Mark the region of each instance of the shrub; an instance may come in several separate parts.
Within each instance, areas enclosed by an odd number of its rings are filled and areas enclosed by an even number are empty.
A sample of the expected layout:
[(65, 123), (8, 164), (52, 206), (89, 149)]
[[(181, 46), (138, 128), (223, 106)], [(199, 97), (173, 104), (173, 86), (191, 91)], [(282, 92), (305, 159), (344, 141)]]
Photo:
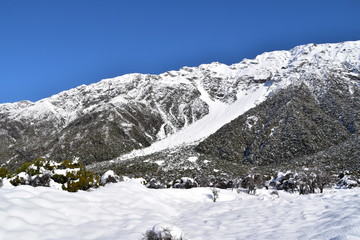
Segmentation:
[(58, 167), (56, 168), (61, 169), (70, 169), (81, 168), (85, 166), (81, 163), (75, 160), (76, 161), (65, 160), (61, 162), (60, 162)]
[(28, 174), (24, 172), (21, 172), (10, 180), (10, 183), (15, 186), (24, 185), (28, 185), (29, 183), (29, 178), (30, 178)]
[(30, 162), (26, 162), (15, 172), (19, 173), (24, 172), (32, 176), (42, 173), (43, 169), (45, 169), (47, 162), (44, 158), (38, 158)]
[(183, 236), (180, 229), (174, 226), (166, 226), (164, 227), (160, 225), (156, 225), (153, 229), (147, 231), (142, 239), (143, 240), (186, 240)]
[(68, 177), (65, 175), (57, 174), (53, 174), (51, 178), (56, 182), (61, 184), (65, 184), (68, 180)]
[(32, 177), (31, 178), (29, 182), (30, 185), (34, 187), (41, 186), (49, 187), (50, 185), (50, 183), (51, 175), (47, 173), (45, 174), (39, 174)]
[(0, 167), (0, 178), (10, 178), (12, 174), (11, 173), (6, 167)]
[(166, 228), (162, 233), (156, 232), (153, 230), (148, 230), (144, 236), (143, 240), (183, 240), (183, 238), (182, 237), (178, 238), (173, 237), (170, 232)]
[(266, 182), (267, 188), (271, 188), (279, 190), (283, 190), (287, 191), (292, 192), (298, 191), (300, 195), (307, 194), (316, 193), (317, 189), (321, 194), (324, 188), (328, 186), (332, 183), (332, 179), (326, 171), (322, 171), (317, 169), (309, 169), (305, 168), (301, 171), (296, 173), (289, 172), (285, 173), (278, 172), (277, 177), (274, 177), (270, 180)]
[(56, 162), (48, 160), (42, 158), (38, 158), (30, 162), (26, 162), (16, 171), (17, 173), (10, 181), (11, 184), (15, 186), (21, 185), (44, 186), (49, 187), (51, 180), (62, 185), (63, 190), (66, 190), (70, 192), (75, 192), (79, 190), (87, 190), (91, 188), (98, 188), (101, 184), (100, 177), (96, 174), (90, 171), (87, 171), (84, 165), (76, 161), (71, 161), (67, 160), (60, 162)]
[(337, 187), (339, 188), (348, 189), (353, 188), (358, 186), (359, 184), (356, 178), (351, 175), (340, 174), (339, 177), (340, 178), (338, 182), (337, 183)]
[(66, 190), (70, 192), (76, 192), (79, 190), (83, 190), (85, 191), (91, 188), (96, 188), (100, 186), (101, 181), (99, 176), (90, 171), (87, 171), (83, 166), (82, 168), (74, 174), (75, 173), (67, 173), (68, 181), (64, 184), (63, 185), (63, 190)]
[(211, 189), (212, 195), (211, 194), (213, 202), (217, 202), (215, 201), (219, 198), (219, 194), (220, 190), (215, 188), (211, 188), (210, 191)]
[(166, 187), (164, 183), (163, 185), (159, 180), (157, 180), (154, 178), (152, 178), (146, 185), (147, 188), (159, 189), (164, 188)]
[(188, 177), (183, 177), (180, 179), (176, 179), (178, 180), (174, 181), (173, 187), (176, 188), (182, 188), (189, 189), (194, 187), (198, 187), (198, 183), (192, 178)]
[(255, 195), (256, 191), (257, 188), (261, 188), (263, 186), (263, 182), (262, 177), (258, 174), (251, 174), (242, 179), (242, 180), (240, 184), (242, 188), (247, 188), (248, 190), (248, 194), (252, 194)]

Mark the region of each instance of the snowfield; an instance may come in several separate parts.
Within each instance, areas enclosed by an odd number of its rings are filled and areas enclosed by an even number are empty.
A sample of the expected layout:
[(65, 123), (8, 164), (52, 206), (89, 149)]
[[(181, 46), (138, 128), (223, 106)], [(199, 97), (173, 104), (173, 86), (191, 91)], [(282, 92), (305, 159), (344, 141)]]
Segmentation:
[(233, 190), (220, 190), (218, 202), (213, 203), (211, 197), (211, 192), (209, 188), (178, 189), (148, 189), (136, 181), (129, 181), (107, 185), (91, 192), (83, 192), (71, 193), (50, 188), (25, 186), (13, 187), (6, 184), (0, 191), (0, 239), (37, 239), (101, 239), (134, 240), (141, 239), (146, 231), (153, 228), (159, 230), (163, 226), (174, 226), (174, 230), (181, 231), (186, 239), (197, 240), (212, 240), (259, 239), (360, 239), (360, 189), (345, 190), (329, 189), (323, 194), (301, 195), (279, 191), (279, 195), (270, 195), (267, 190), (258, 190), (255, 196)]

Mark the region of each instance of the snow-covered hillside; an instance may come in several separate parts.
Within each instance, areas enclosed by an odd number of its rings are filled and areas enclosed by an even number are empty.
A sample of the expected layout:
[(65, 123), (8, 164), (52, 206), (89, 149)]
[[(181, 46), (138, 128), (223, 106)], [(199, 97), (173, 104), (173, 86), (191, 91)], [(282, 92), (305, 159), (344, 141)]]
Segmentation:
[[(289, 51), (277, 51), (262, 54), (252, 60), (246, 59), (239, 63), (229, 66), (218, 63), (214, 63), (193, 68), (194, 72), (201, 71), (211, 72), (211, 82), (205, 77), (196, 82), (197, 88), (201, 94), (200, 98), (209, 106), (209, 113), (199, 120), (166, 138), (156, 142), (148, 147), (133, 151), (128, 154), (124, 154), (115, 160), (119, 161), (138, 156), (146, 155), (166, 149), (193, 143), (209, 136), (228, 123), (274, 94), (292, 84), (299, 85), (303, 83), (309, 87), (315, 95), (323, 95), (327, 90), (324, 82), (329, 80), (331, 74), (346, 79), (350, 94), (353, 94), (353, 88), (360, 87), (360, 41), (356, 42), (346, 42), (338, 44), (323, 44), (319, 45), (313, 44), (299, 46)], [(212, 88), (221, 93), (220, 95), (226, 97), (218, 99)], [(217, 79), (222, 79), (219, 87)]]
[(138, 156), (146, 155), (166, 149), (194, 143), (210, 135), (227, 123), (234, 119), (260, 102), (264, 100), (269, 92), (269, 87), (263, 85), (253, 89), (251, 91), (241, 92), (236, 96), (237, 100), (231, 104), (227, 104), (217, 100), (212, 100), (209, 96), (206, 91), (199, 87), (201, 94), (202, 92), (201, 99), (206, 102), (209, 107), (209, 113), (199, 120), (175, 133), (166, 138), (154, 143), (150, 146), (139, 150), (135, 150), (116, 159), (118, 161), (119, 161)]
[(195, 67), (184, 67), (177, 71), (170, 71), (159, 75), (139, 74), (130, 74), (102, 81), (86, 86), (80, 86), (34, 103), (27, 101), (15, 103), (0, 104), (0, 159), (4, 162), (19, 162), (45, 155), (54, 159), (70, 159), (78, 157), (87, 163), (115, 159), (124, 159), (202, 140), (229, 122), (274, 94), (292, 84), (305, 83), (313, 93), (319, 96), (326, 92), (327, 84), (330, 78), (340, 79), (351, 96), (360, 85), (360, 41), (331, 44), (310, 44), (296, 47), (289, 51), (278, 51), (261, 54), (254, 59), (246, 59), (230, 66), (216, 62)]
[(174, 229), (180, 229), (185, 237), (190, 240), (206, 240), (265, 239), (360, 239), (360, 190), (326, 190), (324, 194), (306, 195), (290, 194), (279, 190), (279, 197), (272, 195), (266, 190), (258, 191), (256, 196), (230, 190), (220, 190), (218, 202), (213, 203), (210, 196), (211, 192), (209, 188), (177, 189), (164, 189), (160, 190), (148, 189), (134, 181), (113, 183), (94, 191), (71, 193), (50, 188), (23, 186), (15, 187), (5, 186), (0, 189), (0, 240), (17, 239), (40, 240), (71, 239), (136, 240), (141, 239), (146, 231), (154, 227), (158, 229), (162, 226), (175, 226)]

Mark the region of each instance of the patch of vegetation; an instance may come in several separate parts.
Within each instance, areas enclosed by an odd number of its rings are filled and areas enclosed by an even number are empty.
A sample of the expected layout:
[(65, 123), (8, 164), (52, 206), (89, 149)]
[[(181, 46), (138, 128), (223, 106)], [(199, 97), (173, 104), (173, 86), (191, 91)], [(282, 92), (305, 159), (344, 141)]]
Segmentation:
[(91, 188), (95, 188), (99, 187), (101, 183), (100, 176), (95, 174), (91, 171), (87, 171), (83, 166), (80, 170), (75, 173), (73, 172), (69, 172), (66, 174), (67, 182), (65, 182), (62, 186), (63, 190), (66, 190), (70, 192), (76, 192), (79, 190), (83, 190), (85, 191)]
[[(71, 192), (75, 192), (79, 190), (88, 190), (91, 188), (98, 188), (101, 184), (100, 176), (91, 171), (88, 171), (83, 163), (76, 161), (71, 161), (67, 160), (60, 162), (56, 162), (42, 158), (38, 158), (32, 161), (24, 163), (23, 165), (16, 170), (16, 174), (11, 178), (10, 183), (15, 186), (21, 185), (44, 186), (49, 187), (51, 182), (61, 185), (62, 189)], [(8, 177), (10, 176), (6, 170), (0, 172)]]
[(0, 167), (0, 178), (8, 178), (12, 177), (12, 174), (10, 170), (9, 170), (5, 167)]
[(176, 237), (172, 234), (170, 229), (165, 228), (161, 231), (149, 230), (145, 233), (143, 238), (141, 239), (144, 240), (187, 240), (181, 236), (180, 237)]

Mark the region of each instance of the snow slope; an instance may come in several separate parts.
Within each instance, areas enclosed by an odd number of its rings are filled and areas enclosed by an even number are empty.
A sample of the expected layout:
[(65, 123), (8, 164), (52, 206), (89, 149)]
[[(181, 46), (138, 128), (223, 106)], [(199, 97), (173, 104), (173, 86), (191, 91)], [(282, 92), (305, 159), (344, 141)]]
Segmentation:
[(202, 86), (198, 82), (198, 88), (201, 93), (201, 99), (207, 103), (209, 107), (209, 113), (199, 120), (166, 138), (154, 143), (149, 147), (133, 151), (128, 154), (123, 155), (115, 160), (120, 161), (138, 156), (142, 156), (167, 149), (176, 147), (187, 144), (191, 144), (204, 138), (215, 132), (225, 124), (231, 121), (264, 100), (269, 92), (269, 86), (264, 85), (258, 86), (250, 91), (240, 91), (237, 95), (237, 100), (231, 104), (227, 104), (218, 100), (212, 100)]
[(92, 192), (70, 193), (49, 188), (24, 186), (14, 187), (7, 186), (0, 189), (0, 239), (26, 239), (30, 240), (53, 239), (107, 239), (136, 240), (141, 238), (146, 231), (154, 226), (173, 225), (182, 230), (185, 237), (191, 240), (203, 240), (268, 239), (360, 239), (360, 189), (346, 190), (328, 190), (323, 194), (318, 194), (301, 196), (283, 192), (279, 192), (280, 197), (270, 195), (267, 191), (262, 190), (255, 196), (228, 190), (220, 190), (220, 198), (214, 204), (208, 195), (212, 192), (207, 188), (181, 189), (163, 189), (159, 190), (149, 189), (134, 181), (108, 185)]

